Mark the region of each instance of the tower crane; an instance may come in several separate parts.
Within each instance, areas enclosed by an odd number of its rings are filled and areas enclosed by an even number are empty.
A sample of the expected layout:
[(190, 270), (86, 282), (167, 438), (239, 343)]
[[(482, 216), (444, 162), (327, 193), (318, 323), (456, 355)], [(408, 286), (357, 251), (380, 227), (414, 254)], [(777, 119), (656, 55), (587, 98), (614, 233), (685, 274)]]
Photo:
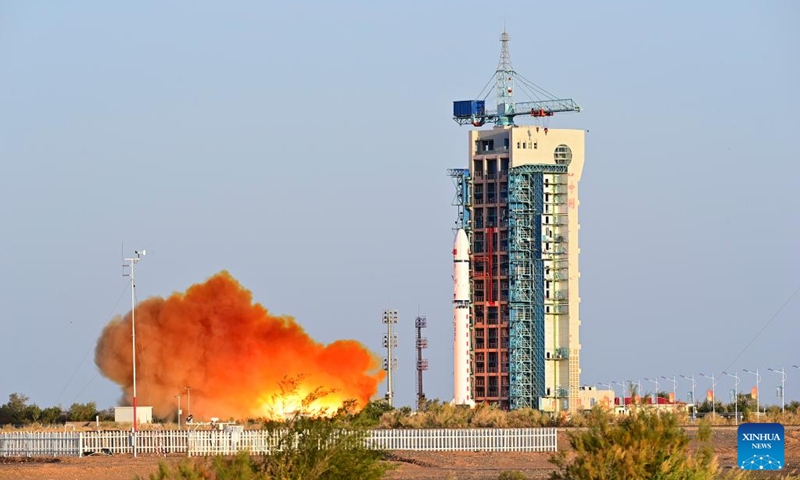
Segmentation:
[[(453, 102), (453, 119), (460, 125), (471, 125), (479, 127), (487, 123), (493, 123), (499, 126), (513, 126), (515, 117), (521, 115), (528, 115), (535, 118), (549, 117), (556, 113), (569, 112), (580, 112), (581, 108), (573, 99), (560, 99), (530, 82), (516, 72), (512, 68), (508, 46), (510, 36), (504, 31), (500, 38), (502, 44), (501, 57), (496, 71), (493, 77), (495, 84), (497, 107), (495, 111), (486, 111), (485, 100), (489, 92), (481, 100), (465, 100)], [(519, 84), (521, 89), (540, 99), (524, 102), (514, 102), (514, 92), (515, 84)], [(487, 90), (490, 80), (481, 93)]]

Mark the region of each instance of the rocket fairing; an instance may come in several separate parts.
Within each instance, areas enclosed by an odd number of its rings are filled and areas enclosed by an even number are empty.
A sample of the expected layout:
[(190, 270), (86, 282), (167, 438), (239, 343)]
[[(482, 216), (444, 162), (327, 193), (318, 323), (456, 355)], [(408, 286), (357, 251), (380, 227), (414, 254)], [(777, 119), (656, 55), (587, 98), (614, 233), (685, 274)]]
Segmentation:
[(471, 351), (471, 339), (469, 327), (469, 298), (470, 294), (469, 275), (470, 248), (468, 238), (464, 229), (459, 229), (456, 234), (453, 252), (453, 263), (454, 298), (453, 305), (454, 329), (454, 404), (475, 406), (472, 396), (470, 351)]

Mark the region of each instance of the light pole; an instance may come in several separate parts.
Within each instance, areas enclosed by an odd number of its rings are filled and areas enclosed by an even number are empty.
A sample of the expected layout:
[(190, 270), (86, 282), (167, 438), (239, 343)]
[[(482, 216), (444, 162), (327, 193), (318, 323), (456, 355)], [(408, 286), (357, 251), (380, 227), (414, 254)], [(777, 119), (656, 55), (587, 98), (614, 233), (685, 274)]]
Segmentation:
[(680, 375), (680, 377), (691, 381), (692, 383), (691, 397), (692, 407), (692, 419), (696, 419), (696, 412), (695, 395), (696, 381), (693, 373), (692, 376), (688, 377), (684, 375)]
[(712, 401), (711, 399), (712, 407), (712, 414), (715, 415), (715, 392), (716, 380), (713, 373), (710, 376), (702, 373), (698, 374), (704, 377), (709, 378), (710, 378), (712, 382)]
[(734, 399), (735, 411), (735, 421), (738, 426), (738, 387), (740, 380), (737, 373), (731, 374), (727, 372), (723, 372), (723, 374), (731, 377), (735, 379), (735, 395)]
[(178, 401), (177, 419), (178, 427), (179, 431), (181, 428), (181, 397), (180, 395), (176, 395), (175, 397)]
[(770, 368), (767, 370), (780, 374), (782, 378), (781, 392), (781, 396), (782, 408), (781, 407), (782, 414), (785, 413), (785, 382), (786, 378), (785, 367), (782, 367), (781, 370), (777, 370)]
[(604, 386), (608, 387), (608, 389), (613, 391), (612, 384), (610, 383), (598, 383), (595, 385)]
[(184, 387), (187, 393), (187, 416), (191, 416), (191, 411), (190, 402), (191, 398), (190, 393), (191, 387)]
[(677, 380), (675, 376), (671, 378), (663, 376), (660, 378), (673, 382), (673, 403), (677, 402), (676, 389), (677, 391)]
[[(146, 255), (146, 250), (135, 251), (135, 256), (130, 258), (123, 259), (127, 264), (123, 264), (123, 276), (129, 276), (131, 284), (131, 298), (132, 306), (131, 315), (132, 349), (133, 403), (133, 456), (137, 456), (136, 442), (137, 422), (137, 401), (136, 378), (136, 352), (135, 329), (135, 279), (134, 266), (140, 261), (142, 257)], [(125, 274), (125, 267), (129, 267), (129, 272)]]
[(626, 388), (624, 384), (616, 381), (612, 381), (613, 383), (622, 387), (622, 395), (620, 405), (623, 409), (623, 413), (625, 410), (626, 405), (625, 402), (625, 388)]
[(760, 381), (761, 377), (759, 373), (757, 368), (755, 372), (750, 371), (746, 369), (743, 369), (744, 372), (752, 374), (756, 376), (757, 385), (756, 389), (757, 411), (757, 417), (760, 417)]
[[(630, 384), (637, 386), (635, 391), (637, 396), (641, 397), (641, 383), (640, 381), (634, 382), (633, 380), (629, 380)], [(634, 403), (634, 395), (631, 391), (632, 403)]]
[(609, 391), (610, 389), (612, 392), (612, 396), (616, 397), (615, 396), (615, 393), (611, 382), (607, 383), (597, 383), (597, 385), (603, 386), (607, 386)]
[(658, 393), (660, 384), (659, 383), (657, 379), (653, 379), (645, 378), (646, 381), (652, 382), (655, 384), (654, 403), (656, 405), (658, 405)]
[(387, 325), (387, 334), (384, 336), (383, 345), (387, 350), (387, 356), (384, 360), (384, 370), (387, 371), (387, 388), (386, 399), (390, 407), (393, 406), (394, 395), (393, 380), (393, 372), (397, 367), (397, 363), (393, 353), (394, 347), (397, 347), (397, 335), (393, 333), (393, 325), (398, 324), (398, 312), (395, 310), (385, 310), (383, 313), (382, 322)]

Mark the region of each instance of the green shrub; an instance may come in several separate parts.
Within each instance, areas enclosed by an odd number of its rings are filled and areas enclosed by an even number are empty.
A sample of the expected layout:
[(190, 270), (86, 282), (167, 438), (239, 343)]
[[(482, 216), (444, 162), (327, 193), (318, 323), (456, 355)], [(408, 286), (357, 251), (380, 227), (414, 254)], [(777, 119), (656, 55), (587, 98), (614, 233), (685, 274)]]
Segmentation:
[(560, 469), (551, 475), (552, 479), (610, 480), (623, 479), (679, 480), (712, 480), (718, 469), (712, 448), (709, 442), (711, 431), (706, 422), (701, 422), (697, 435), (701, 445), (694, 457), (688, 451), (690, 438), (678, 423), (677, 415), (669, 413), (659, 413), (642, 410), (615, 422), (608, 413), (596, 408), (586, 419), (588, 429), (569, 433), (573, 454), (570, 462), (564, 451), (554, 455), (550, 460)]
[(518, 471), (502, 471), (498, 477), (498, 480), (527, 480), (527, 478), (522, 472)]

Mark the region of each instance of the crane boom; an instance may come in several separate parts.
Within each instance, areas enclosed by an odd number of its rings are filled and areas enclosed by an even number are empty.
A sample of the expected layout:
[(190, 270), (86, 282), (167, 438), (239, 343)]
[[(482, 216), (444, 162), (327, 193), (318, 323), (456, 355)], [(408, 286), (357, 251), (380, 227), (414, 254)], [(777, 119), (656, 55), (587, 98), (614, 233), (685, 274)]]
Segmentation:
[(551, 97), (541, 100), (514, 103), (514, 85), (519, 75), (512, 69), (508, 47), (509, 37), (505, 30), (501, 36), (502, 47), (500, 60), (495, 75), (495, 85), (497, 104), (496, 110), (487, 111), (485, 107), (485, 100), (469, 100), (455, 101), (453, 105), (453, 119), (460, 125), (466, 125), (481, 126), (487, 123), (493, 123), (503, 126), (514, 125), (514, 117), (521, 115), (529, 115), (536, 118), (551, 116), (556, 113), (573, 112), (581, 112), (581, 107), (572, 99), (557, 99), (542, 89), (526, 81), (521, 76), (519, 83), (536, 91), (537, 95)]
[[(454, 112), (453, 119), (460, 125), (469, 125), (480, 126), (486, 123), (498, 123), (502, 121), (500, 117), (511, 119), (519, 115), (529, 115), (533, 117), (549, 117), (556, 113), (573, 112), (581, 112), (581, 107), (572, 99), (555, 99), (539, 101), (523, 102), (508, 105), (504, 115), (498, 115), (497, 111), (486, 111), (484, 101), (478, 100), (471, 100), (454, 102)], [(471, 108), (474, 104), (475, 108)]]

